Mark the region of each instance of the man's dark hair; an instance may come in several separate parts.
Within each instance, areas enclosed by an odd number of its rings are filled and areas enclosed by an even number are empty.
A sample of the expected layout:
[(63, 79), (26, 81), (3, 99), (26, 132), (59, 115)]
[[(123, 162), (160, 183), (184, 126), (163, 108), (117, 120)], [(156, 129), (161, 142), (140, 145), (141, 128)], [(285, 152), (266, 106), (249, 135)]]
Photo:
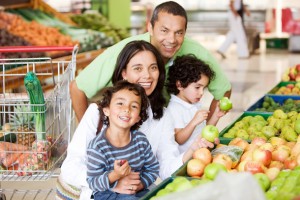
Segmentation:
[(175, 15), (176, 16), (180, 16), (184, 17), (186, 21), (185, 28), (186, 30), (187, 28), (187, 23), (188, 19), (187, 18), (187, 14), (184, 8), (179, 4), (173, 1), (168, 1), (163, 3), (162, 3), (155, 7), (155, 8), (152, 15), (150, 22), (153, 28), (155, 24), (155, 23), (158, 19), (158, 17), (159, 13), (164, 12)]

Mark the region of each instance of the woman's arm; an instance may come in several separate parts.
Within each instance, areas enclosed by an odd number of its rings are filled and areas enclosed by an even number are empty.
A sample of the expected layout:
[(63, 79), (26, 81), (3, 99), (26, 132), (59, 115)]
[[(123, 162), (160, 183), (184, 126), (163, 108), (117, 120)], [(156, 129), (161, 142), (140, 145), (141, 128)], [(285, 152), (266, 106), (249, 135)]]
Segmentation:
[(87, 147), (89, 143), (96, 135), (97, 128), (99, 119), (99, 115), (98, 106), (95, 104), (91, 104), (88, 108), (83, 117), (81, 121), (78, 125), (70, 142), (68, 146), (67, 152), (67, 156), (63, 163), (61, 167), (61, 175), (64, 181), (70, 184), (78, 187), (83, 186), (88, 186), (86, 179), (87, 168), (86, 163), (86, 153)]

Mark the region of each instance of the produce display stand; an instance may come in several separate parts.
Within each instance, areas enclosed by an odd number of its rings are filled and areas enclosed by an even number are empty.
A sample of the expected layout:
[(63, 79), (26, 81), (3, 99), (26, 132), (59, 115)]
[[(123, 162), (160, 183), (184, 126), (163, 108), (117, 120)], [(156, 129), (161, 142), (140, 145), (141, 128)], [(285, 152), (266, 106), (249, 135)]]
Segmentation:
[(11, 9), (24, 8), (28, 8), (39, 9), (53, 15), (62, 21), (71, 25), (76, 26), (77, 26), (68, 16), (61, 13), (60, 13), (53, 8), (42, 0), (8, 0), (10, 1), (4, 0), (0, 0), (0, 6), (4, 7), (4, 9)]
[[(76, 55), (78, 51), (78, 46), (73, 47), (11, 47), (7, 48), (1, 47), (0, 52), (19, 51), (71, 51), (72, 55), (69, 60), (53, 60), (47, 57), (43, 58), (0, 59), (0, 65), (1, 69), (0, 78), (1, 91), (0, 96), (0, 126), (10, 125), (10, 130), (3, 130), (5, 135), (9, 135), (14, 134), (17, 138), (32, 134), (36, 140), (39, 134), (33, 129), (29, 129), (28, 123), (34, 123), (28, 120), (21, 124), (17, 123), (19, 127), (15, 127), (16, 123), (14, 119), (26, 116), (30, 120), (36, 114), (41, 113), (45, 115), (45, 132), (41, 133), (46, 135), (46, 140), (50, 142), (47, 150), (40, 151), (29, 142), (27, 146), (18, 140), (13, 144), (10, 138), (4, 140), (8, 145), (1, 149), (0, 178), (0, 199), (2, 195), (9, 196), (9, 199), (48, 199), (49, 193), (53, 192), (53, 189), (48, 190), (32, 189), (28, 190), (6, 189), (1, 188), (1, 183), (9, 181), (21, 182), (34, 181), (46, 181), (57, 175), (56, 173), (65, 157), (68, 144), (76, 126), (75, 115), (72, 109), (69, 87), (70, 82), (75, 78), (76, 64)], [(25, 89), (19, 93), (11, 93), (7, 86), (7, 82), (17, 82), (17, 85), (24, 85), (24, 77), (29, 72), (34, 72), (41, 83), (46, 82), (50, 82), (54, 85), (54, 89), (44, 93), (45, 102), (42, 106), (46, 109), (43, 111), (36, 111), (32, 109), (28, 94)], [(18, 155), (17, 160), (9, 167), (4, 165), (4, 159), (8, 159), (12, 155)], [(11, 70), (5, 71), (11, 65), (20, 65), (27, 66), (21, 71), (15, 72)], [(15, 165), (21, 165), (22, 161), (21, 156), (27, 156), (25, 162), (27, 167), (23, 168)], [(10, 145), (21, 145), (23, 149), (12, 149)], [(26, 164), (35, 160), (36, 158), (38, 162), (31, 166)], [(43, 194), (44, 198), (39, 195)]]
[[(276, 90), (277, 92), (279, 88), (285, 86), (289, 85), (287, 84), (291, 84), (295, 85), (297, 83), (294, 81), (282, 81), (280, 82), (276, 85), (268, 92), (266, 93), (269, 94), (275, 94)], [(299, 96), (297, 95), (284, 95), (287, 96)]]

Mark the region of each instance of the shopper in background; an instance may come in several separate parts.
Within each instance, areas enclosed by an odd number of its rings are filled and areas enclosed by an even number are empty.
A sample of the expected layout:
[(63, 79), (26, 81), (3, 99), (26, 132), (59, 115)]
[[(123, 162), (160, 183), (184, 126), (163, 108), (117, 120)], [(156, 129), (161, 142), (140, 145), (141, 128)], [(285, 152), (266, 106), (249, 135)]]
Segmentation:
[(185, 36), (187, 27), (187, 14), (183, 7), (173, 1), (168, 1), (156, 6), (149, 24), (147, 33), (128, 38), (118, 43), (107, 49), (85, 68), (70, 85), (70, 90), (73, 107), (78, 120), (80, 121), (88, 106), (88, 100), (97, 94), (99, 90), (111, 84), (111, 76), (113, 72), (117, 57), (124, 46), (129, 42), (135, 40), (144, 40), (149, 42), (157, 48), (163, 58), (166, 70), (172, 63), (173, 59), (177, 56), (193, 53), (198, 58), (208, 63), (216, 74), (216, 78), (209, 84), (208, 88), (214, 97), (210, 107), (210, 113), (214, 113), (218, 100), (225, 96), (230, 96), (231, 92), (231, 85), (228, 79), (220, 67), (218, 63), (208, 50), (195, 41)]
[(243, 3), (243, 0), (230, 0), (228, 15), (229, 19), (229, 29), (230, 29), (227, 34), (225, 40), (221, 46), (217, 51), (224, 59), (226, 58), (225, 53), (229, 47), (232, 43), (236, 42), (237, 46), (237, 51), (239, 59), (240, 58), (248, 58), (249, 56), (249, 51), (248, 47), (246, 34), (243, 21), (245, 11), (247, 15), (247, 16), (251, 16), (249, 11)]
[(180, 153), (186, 152), (194, 140), (201, 135), (201, 131), (207, 124), (216, 125), (220, 118), (226, 114), (222, 111), (220, 111), (219, 106), (217, 108), (208, 122), (207, 120), (209, 111), (203, 109), (200, 101), (204, 93), (205, 89), (211, 80), (213, 80), (215, 74), (209, 66), (191, 54), (191, 55), (180, 56), (175, 59), (173, 65), (169, 69), (169, 74), (167, 84), (167, 90), (171, 97), (170, 101), (166, 110), (164, 117), (168, 117), (170, 121), (173, 120), (175, 139), (179, 146)]
[[(89, 186), (94, 192), (94, 200), (116, 200), (120, 199), (125, 200), (131, 200), (138, 199), (143, 196), (150, 190), (146, 189), (157, 179), (159, 172), (159, 164), (152, 151), (151, 146), (145, 135), (141, 131), (136, 131), (143, 122), (147, 120), (148, 99), (143, 87), (138, 84), (130, 83), (126, 81), (120, 81), (114, 86), (106, 89), (103, 94), (102, 98), (98, 105), (101, 116), (102, 123), (107, 125), (107, 128), (103, 129), (89, 144), (87, 151), (87, 179)], [(112, 188), (116, 185), (119, 180), (129, 175), (131, 171), (139, 173), (142, 185), (128, 185), (129, 190), (133, 191), (133, 194), (124, 194), (114, 192)]]
[[(165, 78), (165, 70), (163, 61), (160, 54), (154, 46), (144, 40), (129, 42), (123, 49), (118, 57), (115, 70), (112, 76), (112, 83), (115, 84), (119, 81), (125, 79), (129, 82), (140, 84), (145, 90), (149, 100), (150, 105), (148, 109), (148, 118), (141, 126), (138, 130), (145, 134), (151, 145), (152, 150), (159, 162), (160, 166), (160, 178), (164, 179), (168, 177), (187, 161), (191, 158), (191, 153), (196, 149), (202, 147), (213, 147), (213, 144), (203, 139), (194, 141), (190, 150), (185, 153), (180, 154), (178, 150), (178, 145), (175, 141), (174, 137), (169, 136), (174, 134), (174, 129), (169, 119), (163, 119), (163, 111), (166, 100), (163, 96), (163, 90)], [(89, 106), (78, 126), (67, 149), (67, 156), (61, 167), (61, 173), (57, 181), (57, 199), (82, 199), (86, 200), (90, 197), (92, 192), (89, 188), (86, 180), (87, 174), (87, 147), (89, 143), (96, 135), (96, 133), (106, 127), (105, 123), (102, 127), (98, 107), (94, 102)], [(137, 188), (140, 188), (142, 183), (138, 172), (131, 172), (129, 175), (119, 180), (117, 185), (113, 187), (113, 191), (124, 194), (131, 194), (135, 193)], [(132, 190), (132, 185), (136, 186)]]

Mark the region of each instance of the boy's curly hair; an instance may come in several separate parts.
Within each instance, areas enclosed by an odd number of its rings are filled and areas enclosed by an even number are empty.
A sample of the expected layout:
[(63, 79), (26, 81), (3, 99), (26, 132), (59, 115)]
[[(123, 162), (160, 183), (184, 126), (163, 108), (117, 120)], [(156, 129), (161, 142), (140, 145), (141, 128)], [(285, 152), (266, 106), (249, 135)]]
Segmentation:
[(143, 122), (147, 120), (148, 118), (147, 109), (149, 106), (149, 101), (147, 96), (143, 87), (138, 84), (130, 83), (126, 81), (121, 80), (114, 85), (116, 86), (109, 87), (105, 89), (103, 93), (102, 100), (98, 102), (98, 108), (100, 112), (100, 120), (102, 120), (104, 125), (105, 124), (109, 126), (109, 121), (108, 117), (105, 116), (103, 112), (103, 108), (108, 107), (109, 107), (113, 94), (121, 90), (126, 90), (133, 91), (135, 95), (139, 96), (141, 99), (141, 110), (139, 115), (141, 118), (141, 120), (131, 127), (131, 130), (137, 130)]
[(184, 88), (188, 87), (188, 85), (199, 80), (200, 80), (202, 75), (206, 75), (211, 81), (215, 76), (215, 72), (210, 68), (208, 64), (207, 64), (201, 60), (199, 60), (196, 56), (192, 54), (187, 54), (189, 55), (180, 56), (176, 57), (172, 66), (170, 66), (166, 85), (168, 93), (176, 95), (180, 92), (177, 88), (176, 82), (179, 81), (182, 87)]

